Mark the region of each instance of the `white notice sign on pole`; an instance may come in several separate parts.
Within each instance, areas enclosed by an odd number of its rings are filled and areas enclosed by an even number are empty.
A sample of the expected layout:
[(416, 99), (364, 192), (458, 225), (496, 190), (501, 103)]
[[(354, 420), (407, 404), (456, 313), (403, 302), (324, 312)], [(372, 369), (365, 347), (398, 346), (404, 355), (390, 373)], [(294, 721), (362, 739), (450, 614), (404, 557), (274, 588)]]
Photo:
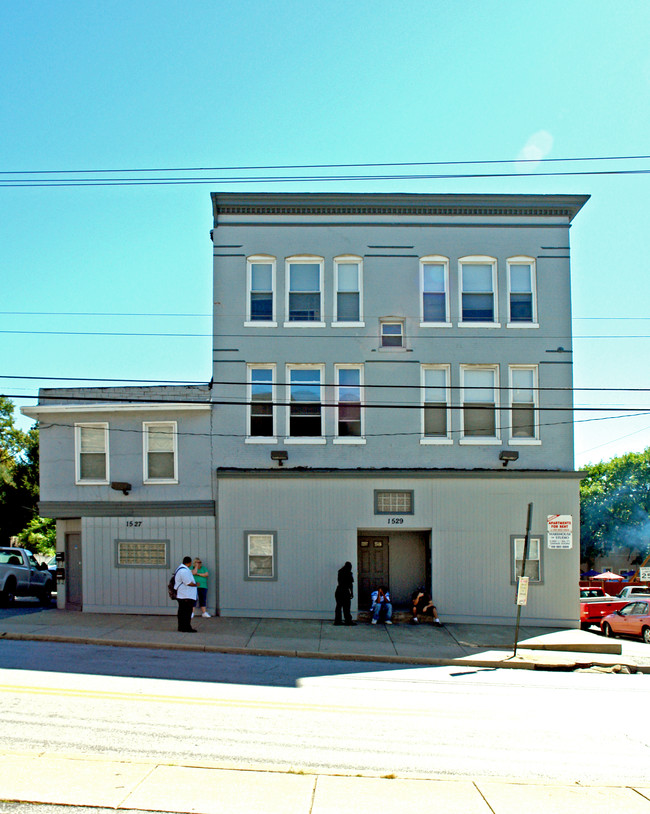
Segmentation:
[(547, 518), (547, 537), (549, 549), (572, 549), (572, 515), (549, 515)]
[(527, 602), (529, 580), (529, 576), (519, 576), (517, 583), (517, 590), (516, 605), (526, 606)]

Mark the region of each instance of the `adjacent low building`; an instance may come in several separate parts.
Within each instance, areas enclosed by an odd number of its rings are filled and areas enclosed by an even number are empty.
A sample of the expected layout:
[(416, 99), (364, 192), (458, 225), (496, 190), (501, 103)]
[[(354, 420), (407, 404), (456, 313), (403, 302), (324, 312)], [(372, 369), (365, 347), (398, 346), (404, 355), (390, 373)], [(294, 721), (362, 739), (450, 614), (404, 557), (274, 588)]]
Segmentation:
[(579, 473), (574, 472), (569, 224), (587, 200), (585, 196), (212, 194), (213, 201), (214, 307), (213, 379), (206, 387), (42, 390), (38, 406), (24, 411), (41, 421), (41, 514), (57, 518), (58, 546), (65, 554), (66, 577), (59, 603), (92, 611), (173, 613), (165, 591), (166, 575), (184, 554), (200, 556), (211, 572), (209, 605), (223, 616), (330, 618), (336, 572), (347, 559), (354, 564), (358, 609), (366, 609), (371, 588), (382, 582), (390, 586), (396, 604), (406, 605), (414, 588), (427, 586), (446, 621), (500, 623), (513, 619), (516, 574), (520, 571), (528, 503), (534, 505), (527, 573), (531, 579), (525, 619), (541, 625), (576, 625), (579, 540), (560, 548), (548, 539), (547, 516), (579, 516)]

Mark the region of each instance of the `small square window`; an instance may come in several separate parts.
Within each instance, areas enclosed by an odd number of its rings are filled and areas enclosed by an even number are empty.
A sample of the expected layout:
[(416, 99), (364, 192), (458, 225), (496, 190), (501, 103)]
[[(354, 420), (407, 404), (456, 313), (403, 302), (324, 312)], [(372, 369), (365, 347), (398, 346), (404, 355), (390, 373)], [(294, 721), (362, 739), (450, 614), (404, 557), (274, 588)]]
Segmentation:
[(386, 320), (381, 322), (381, 347), (393, 347), (400, 348), (404, 347), (404, 325), (402, 321), (390, 321)]
[(375, 514), (413, 514), (414, 510), (414, 494), (412, 490), (405, 491), (389, 490), (385, 491), (375, 490)]

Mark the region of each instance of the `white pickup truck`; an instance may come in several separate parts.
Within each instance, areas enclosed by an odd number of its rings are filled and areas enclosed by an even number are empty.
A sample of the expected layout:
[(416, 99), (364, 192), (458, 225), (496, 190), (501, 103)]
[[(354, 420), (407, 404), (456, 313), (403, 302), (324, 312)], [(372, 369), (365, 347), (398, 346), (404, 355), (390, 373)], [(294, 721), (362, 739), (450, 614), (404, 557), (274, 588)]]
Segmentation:
[(16, 596), (25, 596), (38, 598), (44, 606), (50, 603), (54, 586), (53, 578), (46, 564), (39, 565), (31, 552), (25, 549), (13, 547), (0, 547), (0, 603), (5, 607), (11, 604)]
[(628, 585), (623, 588), (618, 595), (618, 599), (631, 599), (636, 596), (650, 596), (650, 588), (645, 585)]

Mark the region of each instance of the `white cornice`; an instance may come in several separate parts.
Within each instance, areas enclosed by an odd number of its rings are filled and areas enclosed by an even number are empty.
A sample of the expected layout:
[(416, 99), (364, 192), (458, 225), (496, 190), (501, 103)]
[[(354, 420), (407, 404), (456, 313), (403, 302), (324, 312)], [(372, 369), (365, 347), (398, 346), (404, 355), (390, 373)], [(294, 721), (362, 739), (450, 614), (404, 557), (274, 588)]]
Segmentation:
[(177, 403), (171, 402), (167, 403), (139, 403), (135, 404), (123, 403), (111, 403), (48, 405), (39, 405), (31, 407), (21, 407), (21, 413), (31, 418), (38, 419), (42, 416), (57, 414), (86, 413), (99, 413), (150, 412), (210, 411), (212, 406), (210, 403), (201, 404), (177, 402)]

